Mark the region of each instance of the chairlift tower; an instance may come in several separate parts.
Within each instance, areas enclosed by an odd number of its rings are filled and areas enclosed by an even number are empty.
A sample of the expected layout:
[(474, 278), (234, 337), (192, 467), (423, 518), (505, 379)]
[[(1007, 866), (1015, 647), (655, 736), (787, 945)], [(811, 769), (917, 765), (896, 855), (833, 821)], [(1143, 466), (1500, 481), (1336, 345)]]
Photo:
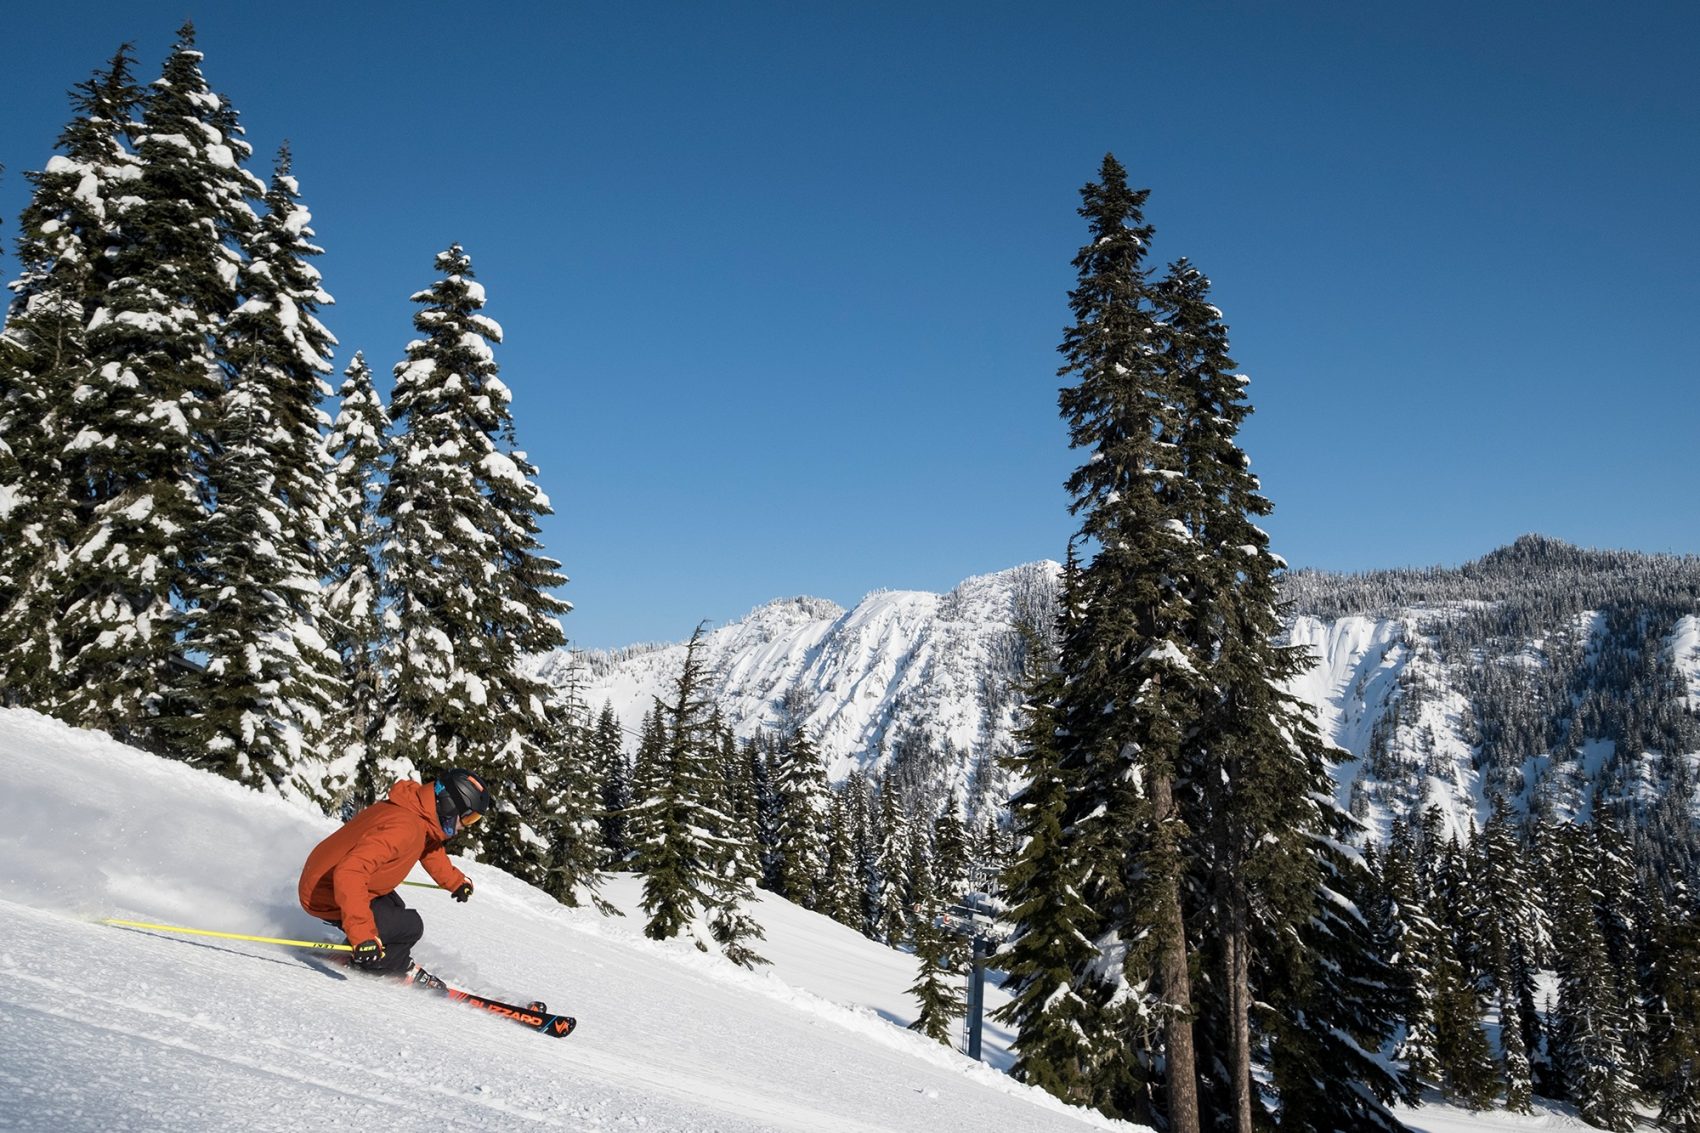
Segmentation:
[(991, 896), (984, 892), (971, 892), (939, 914), (937, 923), (943, 930), (971, 941), (971, 964), (968, 978), (964, 1026), (966, 1035), (966, 1054), (977, 1061), (981, 1060), (986, 962), (1006, 935), (999, 925)]

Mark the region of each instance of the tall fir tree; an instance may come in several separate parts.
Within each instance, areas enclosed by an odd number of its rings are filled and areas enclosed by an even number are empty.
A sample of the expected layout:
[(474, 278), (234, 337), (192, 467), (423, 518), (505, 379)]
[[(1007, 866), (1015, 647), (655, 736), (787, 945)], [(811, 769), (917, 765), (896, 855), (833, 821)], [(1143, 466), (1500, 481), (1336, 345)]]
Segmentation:
[(1086, 1025), (1085, 1075), (1094, 1105), (1115, 1117), (1161, 1118), (1178, 1133), (1197, 1133), (1199, 1121), (1190, 978), (1182, 898), (1184, 825), (1175, 805), (1181, 746), (1197, 696), (1183, 632), (1187, 615), (1183, 585), (1194, 552), (1184, 526), (1176, 391), (1157, 354), (1162, 332), (1143, 260), (1154, 230), (1142, 218), (1148, 191), (1129, 189), (1123, 166), (1107, 154), (1097, 180), (1081, 190), (1089, 238), (1074, 260), (1079, 279), (1069, 298), (1076, 322), (1064, 332), (1062, 376), (1077, 378), (1058, 395), (1071, 446), (1087, 456), (1066, 482), (1082, 545), (1093, 553), (1079, 570), (1079, 616), (1063, 636), (1060, 664), (1065, 680), (1057, 711), (1064, 774), (1075, 785), (1064, 820), (1074, 830), (1067, 874), (1054, 882), (1074, 887), (1093, 916), (1086, 931), (1098, 958), (1074, 974), (1073, 994), (1098, 1012)]
[(174, 710), (158, 727), (177, 756), (253, 786), (281, 788), (326, 805), (323, 744), (332, 707), (347, 698), (340, 659), (329, 646), (321, 580), (327, 572), (327, 525), (333, 509), (323, 434), (328, 422), (321, 407), (334, 339), (315, 316), (320, 305), (332, 302), (309, 259), (319, 255), (286, 147), (280, 150), (261, 218), (244, 236), (245, 255), (237, 281), (245, 300), (222, 327), (220, 350), (228, 378), (212, 418), (207, 484), (212, 510), (191, 579), (194, 602), (183, 636), (183, 650), (204, 659), (202, 668), (179, 668), (172, 690)]
[(1363, 865), (1346, 846), (1348, 826), (1336, 809), (1338, 826), (1318, 836), (1314, 851), (1322, 875), (1313, 915), (1297, 923), (1288, 937), (1254, 940), (1252, 985), (1260, 1003), (1267, 1003), (1268, 1077), (1276, 1092), (1274, 1116), (1280, 1128), (1302, 1130), (1323, 1129), (1404, 1133), (1405, 1127), (1387, 1107), (1392, 1098), (1408, 1090), (1408, 1083), (1377, 1057), (1393, 1026), (1388, 967), (1381, 961), (1360, 908), (1369, 899), (1371, 882)]
[[(1177, 779), (1197, 792), (1180, 806), (1190, 836), (1184, 844), (1198, 916), (1209, 919), (1192, 934), (1205, 964), (1206, 987), (1197, 1000), (1200, 1027), (1228, 1069), (1220, 1096), (1210, 1097), (1205, 1109), (1232, 1114), (1232, 1128), (1249, 1133), (1257, 1121), (1251, 1005), (1267, 993), (1254, 983), (1255, 951), (1302, 941), (1310, 947), (1292, 960), (1317, 968), (1316, 980), (1296, 982), (1336, 1001), (1301, 1005), (1306, 1019), (1329, 1015), (1346, 1034), (1368, 1039), (1389, 1026), (1370, 991), (1377, 983), (1377, 954), (1364, 948), (1366, 926), (1337, 922), (1332, 931), (1307, 934), (1302, 927), (1328, 921), (1337, 891), (1366, 886), (1361, 866), (1334, 853), (1334, 843), (1352, 834), (1350, 817), (1333, 805), (1330, 763), (1341, 756), (1322, 741), (1308, 707), (1287, 689), (1312, 664), (1308, 650), (1277, 644), (1284, 631), (1278, 604), (1278, 573), (1285, 567), (1256, 521), (1273, 510), (1238, 443), (1238, 430), (1251, 412), (1244, 376), (1236, 372), (1221, 311), (1210, 300), (1210, 281), (1182, 258), (1152, 288), (1152, 303), (1161, 319), (1156, 351), (1175, 409), (1158, 423), (1160, 441), (1175, 445), (1182, 475), (1166, 479), (1181, 508), (1175, 536), (1194, 552), (1182, 562), (1185, 653), (1193, 669), (1191, 725), (1182, 740)], [(1333, 1050), (1327, 1034), (1317, 1033), (1308, 1042), (1322, 1057), (1297, 1073), (1335, 1080), (1313, 1095), (1325, 1102), (1338, 1098), (1348, 1109), (1322, 1120), (1356, 1123), (1365, 1121), (1353, 1084), (1386, 1101), (1388, 1081), (1368, 1059), (1353, 1059), (1350, 1043)], [(1391, 1123), (1384, 1106), (1367, 1120)], [(1348, 1002), (1365, 1015), (1340, 1010)], [(1340, 973), (1357, 973), (1350, 987)]]
[(662, 755), (666, 742), (662, 703), (658, 700), (644, 718), (632, 764), (630, 800), (624, 815), (629, 838), (635, 851), (649, 840), (650, 833), (644, 824), (653, 812), (647, 804), (661, 793), (663, 785)]
[(71, 599), (63, 613), (60, 715), (125, 739), (153, 743), (152, 720), (158, 714), (186, 715), (195, 705), (168, 703), (188, 603), (198, 597), (195, 572), (205, 548), (208, 512), (205, 476), (211, 455), (214, 409), (225, 384), (216, 346), (237, 305), (242, 246), (257, 222), (251, 204), (266, 188), (242, 166), (250, 153), (232, 109), (205, 82), (192, 27), (186, 23), (142, 109), (136, 144), (140, 170), (125, 211), (126, 240), (116, 256), (108, 303), (92, 317), (86, 334), (95, 375), (78, 395), (100, 422), (71, 441), (81, 455), (79, 474), (87, 486), (86, 519), (71, 536), (64, 575), (52, 584)]
[[(565, 642), (558, 618), (571, 607), (549, 592), (566, 581), (557, 562), (539, 553), (538, 518), (550, 514), (548, 500), (532, 481), (538, 471), (514, 445), (510, 390), (501, 381), (491, 344), (502, 340), (502, 328), (483, 313), (485, 294), (464, 251), (457, 244), (437, 257), (438, 280), (416, 296), (415, 327), (423, 337), (409, 344), (405, 361), (397, 365), (390, 414), (399, 432), (379, 513), (388, 526), (382, 552), (386, 606), (384, 669), (388, 681), (383, 741), (390, 759), (407, 759), (428, 775), (455, 765), (521, 789), (540, 768), (541, 743), (548, 730), (546, 689), (522, 664), (528, 656), (557, 648)], [(497, 816), (477, 829), (477, 848), (493, 865), (522, 868), (535, 849), (527, 843), (524, 823)]]
[(52, 712), (67, 688), (60, 674), (65, 651), (60, 620), (72, 596), (63, 588), (73, 565), (67, 560), (69, 542), (91, 519), (100, 484), (89, 476), (90, 443), (110, 432), (99, 407), (75, 395), (96, 381), (97, 362), (89, 347), (87, 329), (106, 303), (116, 260), (129, 237), (124, 213), (140, 169), (128, 145), (142, 93), (132, 78), (133, 56), (125, 43), (104, 67), (70, 93), (75, 116), (57, 138), (60, 151), (42, 171), (26, 174), (34, 189), (22, 216), (17, 252), (22, 269), (0, 337), (0, 700)]
[(1500, 1032), (1500, 1063), (1504, 1089), (1504, 1107), (1510, 1111), (1525, 1114), (1531, 1113), (1533, 1088), (1531, 1068), (1518, 1007), (1514, 994), (1502, 989), (1498, 1001), (1498, 1020)]
[(1420, 1096), (1416, 1088), (1421, 1082), (1438, 1084), (1441, 1074), (1435, 1018), (1436, 958), (1440, 928), (1430, 916), (1425, 884), (1418, 871), (1420, 863), (1415, 836), (1404, 819), (1394, 819), (1385, 853), (1381, 857), (1376, 923), (1381, 934), (1379, 949), (1395, 970), (1392, 988), (1403, 1027), (1394, 1054), (1408, 1069), (1411, 1087), (1405, 1100), (1415, 1103)]
[(378, 664), (382, 635), (378, 557), (382, 534), (377, 512), (388, 464), (390, 423), (362, 351), (355, 352), (338, 393), (339, 409), (327, 440), (333, 512), (327, 531), (326, 640), (339, 657), (347, 697), (333, 708), (326, 747), (330, 763), (326, 786), (333, 807), (362, 808), (384, 797), (391, 782), (405, 772), (405, 768), (382, 766), (375, 738), (382, 716), (382, 681)]

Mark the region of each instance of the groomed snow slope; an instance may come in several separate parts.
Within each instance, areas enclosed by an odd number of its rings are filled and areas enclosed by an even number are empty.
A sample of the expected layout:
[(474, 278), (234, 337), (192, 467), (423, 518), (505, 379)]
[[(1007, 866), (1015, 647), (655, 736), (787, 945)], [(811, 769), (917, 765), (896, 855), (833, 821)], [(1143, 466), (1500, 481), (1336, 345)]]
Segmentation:
[(334, 824), (288, 804), (20, 710), (0, 712), (0, 1127), (55, 1129), (386, 1129), (910, 1130), (980, 1132), (989, 1128), (1055, 1131), (1126, 1128), (1014, 1083), (1005, 1075), (891, 1025), (880, 1012), (907, 1023), (910, 960), (780, 901), (764, 905), (774, 956), (792, 977), (826, 965), (863, 996), (835, 1003), (788, 983), (774, 970), (751, 973), (682, 946), (643, 940), (640, 920), (566, 909), (507, 876), (465, 862), (478, 891), (464, 907), (431, 890), (403, 890), (428, 921), (419, 959), (451, 982), (510, 999), (542, 998), (580, 1018), (579, 1033), (558, 1041), (411, 990), (344, 973), (311, 954), (234, 941), (174, 938), (96, 924), (108, 916), (297, 938), (323, 939), (327, 930), (295, 907), (295, 882), (304, 855)]
[[(333, 823), (289, 804), (18, 709), (0, 713), (0, 1129), (56, 1130), (628, 1130), (697, 1132), (925, 1130), (929, 1133), (1037, 1132), (1137, 1128), (1065, 1106), (992, 1068), (1007, 1063), (1007, 1033), (987, 1030), (988, 1067), (901, 1029), (912, 1017), (913, 959), (778, 900), (759, 904), (771, 966), (754, 974), (681, 946), (642, 939), (640, 917), (605, 919), (588, 910), (568, 910), (507, 876), (464, 862), (479, 889), (464, 907), (431, 890), (403, 890), (428, 923), (418, 957), (451, 982), (510, 999), (543, 998), (580, 1018), (579, 1033), (557, 1041), (418, 992), (343, 972), (316, 955), (243, 942), (173, 937), (100, 925), (101, 917), (120, 917), (317, 940), (329, 932), (295, 906), (298, 865)], [(1553, 1128), (1577, 1123), (1552, 1112), (1531, 1119), (1477, 1118), (1434, 1106), (1413, 1117), (1414, 1130)], [(627, 881), (610, 895), (634, 909), (636, 889)]]

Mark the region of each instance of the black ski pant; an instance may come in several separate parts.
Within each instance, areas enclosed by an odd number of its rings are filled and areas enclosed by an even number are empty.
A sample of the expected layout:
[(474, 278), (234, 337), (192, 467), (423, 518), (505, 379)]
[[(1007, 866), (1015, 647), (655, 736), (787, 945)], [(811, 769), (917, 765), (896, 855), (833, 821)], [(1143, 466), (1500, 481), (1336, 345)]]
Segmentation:
[[(393, 891), (374, 898), (369, 904), (379, 938), (383, 943), (386, 956), (380, 961), (362, 966), (364, 970), (374, 973), (404, 973), (411, 963), (411, 949), (422, 938), (424, 929), (421, 915), (407, 907), (399, 895)], [(332, 922), (341, 930), (341, 922)]]

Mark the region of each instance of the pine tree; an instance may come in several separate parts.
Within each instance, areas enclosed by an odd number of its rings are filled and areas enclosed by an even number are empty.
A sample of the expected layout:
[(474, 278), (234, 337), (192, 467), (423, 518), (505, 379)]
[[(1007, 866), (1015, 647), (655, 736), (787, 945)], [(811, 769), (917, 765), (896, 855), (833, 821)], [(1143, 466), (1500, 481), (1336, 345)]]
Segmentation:
[[(1003, 985), (1012, 997), (993, 1017), (1015, 1028), (1013, 1076), (1071, 1102), (1085, 1101), (1081, 1021), (1087, 1011), (1074, 989), (1074, 972), (1085, 969), (1092, 959), (1090, 943), (1081, 930), (1089, 915), (1073, 888), (1057, 880), (1068, 875), (1071, 858), (1062, 817), (1068, 799), (1057, 748), (1054, 706), (1063, 691), (1054, 658), (1030, 641), (1024, 716), (1015, 736), (1017, 748), (1008, 765), (1014, 779), (1026, 784), (1010, 801), (1014, 830), (1022, 845), (1000, 879), (1015, 927), (993, 963), (1006, 974)], [(1064, 574), (1064, 610), (1070, 609), (1072, 568)]]
[(1073, 828), (1071, 875), (1058, 880), (1074, 887), (1095, 919), (1088, 933), (1101, 958), (1074, 975), (1077, 996), (1111, 1010), (1087, 1030), (1096, 1042), (1086, 1053), (1093, 1104), (1113, 1116), (1148, 1116), (1148, 1082), (1160, 1075), (1165, 1119), (1177, 1133), (1196, 1133), (1199, 1123), (1192, 1031), (1192, 997), (1181, 892), (1183, 823), (1175, 802), (1181, 746), (1197, 696), (1183, 632), (1188, 615), (1183, 584), (1194, 556), (1183, 522), (1185, 497), (1173, 486), (1186, 475), (1174, 438), (1180, 429), (1176, 390), (1156, 351), (1162, 335), (1143, 261), (1153, 230), (1142, 218), (1147, 191), (1130, 190), (1121, 164), (1106, 155), (1097, 181), (1081, 190), (1090, 239), (1074, 260), (1079, 282), (1069, 296), (1076, 323), (1064, 333), (1062, 375), (1079, 377), (1058, 396), (1072, 446), (1088, 455), (1067, 481), (1082, 544), (1096, 551), (1079, 571), (1080, 617), (1064, 633), (1060, 664), (1066, 682), (1057, 713), (1064, 771), (1075, 786), (1064, 821)]
[(1260, 1001), (1268, 1004), (1269, 1077), (1278, 1093), (1277, 1117), (1281, 1128), (1403, 1132), (1405, 1128), (1386, 1106), (1409, 1086), (1376, 1056), (1392, 1032), (1389, 971), (1377, 953), (1360, 909), (1370, 896), (1371, 882), (1362, 864), (1345, 847), (1348, 819), (1335, 809), (1335, 825), (1318, 836), (1314, 856), (1322, 875), (1314, 913), (1286, 937), (1254, 940), (1253, 985)]
[(382, 682), (377, 662), (382, 638), (378, 557), (382, 534), (376, 513), (388, 465), (390, 420), (374, 387), (372, 373), (362, 353), (356, 351), (339, 392), (339, 411), (327, 439), (333, 511), (327, 534), (328, 585), (325, 602), (328, 645), (339, 655), (347, 698), (333, 709), (326, 746), (330, 761), (326, 786), (334, 804), (359, 808), (383, 798), (390, 782), (405, 775), (405, 766), (381, 765), (375, 740), (381, 722)]
[(1633, 1116), (1630, 1106), (1630, 1066), (1621, 1025), (1624, 1005), (1618, 997), (1597, 901), (1598, 885), (1594, 846), (1586, 828), (1567, 826), (1558, 832), (1554, 924), (1560, 931), (1554, 941), (1559, 992), (1554, 1021), (1553, 1061), (1560, 1080), (1585, 1121), (1605, 1129), (1624, 1130), (1632, 1128)]
[(764, 939), (765, 932), (749, 911), (763, 869), (756, 834), (756, 808), (751, 777), (745, 773), (734, 731), (716, 708), (711, 729), (718, 742), (712, 745), (710, 782), (719, 792), (713, 803), (721, 822), (710, 831), (718, 836), (711, 860), (714, 876), (714, 907), (710, 917), (710, 930), (723, 955), (732, 962), (750, 968), (770, 962), (755, 951), (752, 942)]
[(109, 301), (88, 324), (88, 349), (97, 364), (93, 381), (79, 394), (101, 423), (80, 438), (89, 514), (72, 538), (65, 574), (54, 586), (74, 598), (63, 613), (65, 693), (56, 709), (65, 717), (133, 741), (148, 739), (154, 714), (186, 715), (196, 706), (169, 702), (186, 604), (198, 596), (194, 573), (205, 544), (208, 499), (204, 479), (212, 450), (213, 411), (225, 383), (215, 346), (237, 305), (241, 246), (257, 222), (250, 203), (265, 187), (241, 166), (250, 153), (232, 109), (205, 83), (191, 25), (185, 25), (144, 105), (136, 142), (140, 169), (125, 210), (126, 241), (116, 257)]
[(968, 890), (969, 848), (967, 834), (959, 814), (959, 806), (956, 792), (952, 789), (940, 814), (933, 822), (933, 837), (935, 868), (942, 898), (949, 904)]
[(752, 847), (738, 840), (723, 807), (723, 777), (715, 764), (719, 746), (709, 702), (703, 647), (704, 627), (699, 625), (687, 646), (686, 657), (670, 703), (659, 708), (661, 740), (650, 770), (654, 793), (634, 805), (644, 837), (633, 866), (644, 879), (642, 907), (649, 916), (644, 935), (660, 941), (687, 934), (699, 950), (708, 951), (712, 939), (733, 962), (748, 966), (763, 962), (746, 941), (760, 938), (761, 930), (745, 911), (757, 868)]
[(1481, 1109), (1490, 1105), (1497, 1093), (1498, 1072), (1480, 1022), (1481, 1008), (1475, 986), (1460, 960), (1451, 934), (1443, 930), (1438, 936), (1439, 946), (1434, 973), (1433, 1001), (1435, 1017), (1436, 1059), (1447, 1096), (1471, 1109)]
[(1644, 889), (1637, 879), (1633, 851), (1624, 830), (1627, 819), (1597, 804), (1589, 829), (1595, 873), (1597, 914), (1606, 955), (1610, 993), (1619, 1006), (1618, 1025), (1629, 1077), (1636, 1082), (1645, 1077), (1649, 1058), (1647, 1039), (1650, 1028), (1641, 983), (1650, 913), (1644, 901)]
[(1532, 1073), (1518, 1008), (1513, 995), (1502, 988), (1498, 1003), (1498, 1018), (1501, 1042), (1501, 1063), (1504, 1086), (1504, 1106), (1510, 1111), (1527, 1114), (1532, 1112)]
[(915, 932), (915, 952), (918, 969), (917, 977), (908, 992), (917, 998), (919, 1012), (909, 1028), (947, 1045), (965, 1011), (965, 999), (956, 954), (949, 935), (933, 921), (937, 905), (928, 907), (928, 915), (917, 919)]
[(573, 686), (552, 692), (547, 707), (548, 726), (537, 778), (538, 790), (531, 793), (535, 808), (530, 822), (543, 844), (540, 872), (533, 882), (566, 906), (579, 907), (583, 897), (606, 916), (619, 911), (599, 894), (604, 880), (598, 795), (600, 791), (593, 754), (594, 732), (587, 726)]
[[(644, 784), (647, 794), (633, 802), (640, 817), (634, 824), (644, 834), (633, 866), (644, 879), (642, 906), (649, 916), (644, 935), (657, 940), (670, 939), (687, 930), (711, 902), (708, 877), (710, 854), (701, 836), (710, 824), (700, 815), (704, 752), (710, 707), (705, 697), (700, 625), (688, 644), (686, 656), (670, 705), (656, 704), (660, 741)], [(708, 950), (700, 935), (694, 941), (700, 950)]]
[(1441, 929), (1430, 916), (1422, 882), (1418, 875), (1417, 840), (1404, 820), (1395, 818), (1383, 859), (1378, 895), (1383, 908), (1377, 919), (1385, 934), (1378, 947), (1395, 972), (1394, 992), (1405, 1030), (1394, 1053), (1407, 1067), (1412, 1087), (1405, 1100), (1415, 1104), (1419, 1096), (1414, 1088), (1420, 1083), (1439, 1083), (1441, 1075), (1436, 1024), (1436, 953)]
[(195, 601), (183, 638), (184, 651), (204, 658), (204, 668), (178, 670), (172, 715), (157, 726), (177, 756), (253, 786), (283, 787), (325, 804), (322, 744), (332, 704), (346, 699), (340, 660), (327, 645), (321, 578), (326, 574), (325, 546), (331, 507), (323, 429), (328, 423), (320, 407), (334, 339), (315, 317), (318, 306), (331, 301), (309, 259), (318, 255), (286, 147), (280, 151), (260, 222), (245, 234), (247, 254), (237, 280), (246, 300), (225, 322), (220, 346), (229, 379), (212, 417), (207, 487), (214, 506), (190, 584)]
[(663, 786), (661, 761), (666, 742), (662, 705), (658, 701), (644, 717), (632, 766), (630, 802), (625, 814), (628, 836), (634, 849), (649, 841), (649, 833), (643, 825), (649, 812), (646, 803), (660, 795)]
[[(1236, 1128), (1249, 1133), (1254, 1123), (1252, 1002), (1269, 997), (1254, 977), (1258, 949), (1283, 949), (1296, 939), (1309, 946), (1287, 962), (1316, 969), (1316, 979), (1294, 983), (1331, 1001), (1295, 1003), (1303, 1020), (1331, 1017), (1339, 1031), (1364, 1039), (1380, 1036), (1389, 1026), (1376, 995), (1378, 955), (1367, 943), (1366, 926), (1331, 909), (1336, 894), (1363, 883), (1362, 866), (1339, 858), (1332, 846), (1353, 833), (1349, 817), (1332, 804), (1331, 762), (1342, 757), (1322, 741), (1308, 707), (1286, 690), (1312, 663), (1307, 651), (1277, 644), (1282, 633), (1277, 576), (1284, 567), (1255, 521), (1272, 511), (1236, 435), (1250, 411), (1244, 376), (1235, 372), (1221, 311), (1211, 303), (1209, 279), (1183, 258), (1152, 288), (1152, 301), (1162, 320), (1156, 350), (1168, 387), (1153, 392), (1174, 398), (1174, 412), (1156, 421), (1159, 441), (1175, 445), (1182, 476), (1164, 478), (1179, 513), (1172, 536), (1195, 553), (1176, 560), (1185, 600), (1179, 635), (1190, 666), (1192, 728), (1182, 739), (1176, 782), (1195, 785), (1196, 797), (1181, 806), (1195, 891), (1210, 896), (1199, 913), (1211, 919), (1194, 933), (1218, 987), (1199, 1001), (1200, 1030), (1221, 1048), (1228, 1071), (1223, 1095), (1205, 1108), (1230, 1111)], [(1391, 1081), (1372, 1064), (1320, 1030), (1301, 1039), (1289, 1028), (1287, 1067), (1299, 1066), (1304, 1082), (1275, 1073), (1275, 1094), (1290, 1085), (1309, 1093), (1314, 1119), (1335, 1124), (1396, 1124), (1383, 1107)], [(1311, 1066), (1291, 1056), (1294, 1044), (1320, 1055)], [(1304, 927), (1330, 923), (1332, 930), (1307, 933)]]
[(816, 908), (818, 883), (825, 869), (825, 851), (821, 831), (831, 803), (824, 764), (808, 734), (800, 729), (784, 738), (774, 783), (779, 805), (774, 892), (787, 900), (807, 908)]
[(822, 874), (816, 884), (816, 911), (848, 927), (859, 928), (861, 920), (860, 894), (855, 869), (855, 858), (847, 798), (843, 792), (833, 792), (828, 811), (825, 842), (826, 851)]
[(911, 865), (909, 857), (910, 831), (909, 824), (891, 784), (887, 782), (881, 785), (878, 794), (880, 841), (877, 860), (879, 920), (879, 939), (894, 947), (909, 939), (907, 901)]
[(1700, 1133), (1700, 924), (1686, 887), (1678, 884), (1674, 900), (1654, 902), (1654, 928), (1648, 966), (1649, 1065), (1647, 1094), (1659, 1107), (1659, 1125), (1686, 1133)]
[(0, 701), (53, 710), (67, 687), (58, 673), (65, 656), (60, 622), (71, 597), (63, 585), (69, 574), (68, 543), (90, 519), (97, 485), (85, 472), (90, 441), (110, 432), (98, 409), (73, 395), (93, 383), (97, 363), (89, 348), (86, 329), (105, 303), (117, 256), (128, 239), (122, 205), (139, 170), (127, 144), (141, 93), (131, 77), (132, 49), (125, 43), (103, 69), (75, 88), (70, 98), (76, 115), (58, 137), (60, 151), (41, 172), (25, 174), (35, 189), (22, 215), (18, 255), (22, 268), (0, 338)]
[(748, 776), (755, 803), (754, 839), (761, 870), (760, 886), (776, 893), (778, 862), (778, 832), (780, 817), (779, 797), (772, 780), (772, 768), (763, 739), (759, 736), (745, 742), (742, 757), (748, 768)]
[[(522, 783), (539, 769), (541, 739), (547, 731), (545, 686), (524, 670), (523, 659), (564, 644), (558, 617), (571, 607), (548, 592), (566, 581), (554, 560), (539, 554), (538, 518), (551, 513), (547, 499), (532, 481), (537, 471), (514, 446), (509, 390), (500, 379), (490, 343), (502, 340), (501, 327), (483, 314), (485, 290), (472, 276), (470, 260), (457, 244), (436, 258), (440, 279), (415, 296), (417, 339), (397, 368), (390, 415), (400, 431), (379, 512), (389, 526), (382, 552), (387, 611), (383, 668), (389, 680), (384, 740), (389, 758), (407, 758), (428, 774), (453, 765), (490, 777), (494, 783)], [(535, 851), (525, 839), (524, 824), (499, 815), (475, 829), (477, 847), (498, 867), (520, 867)]]
[(605, 701), (598, 718), (591, 741), (591, 759), (599, 779), (600, 833), (604, 862), (608, 868), (619, 869), (627, 860), (632, 851), (627, 812), (632, 802), (632, 788), (629, 768), (624, 755), (621, 729), (611, 701)]

